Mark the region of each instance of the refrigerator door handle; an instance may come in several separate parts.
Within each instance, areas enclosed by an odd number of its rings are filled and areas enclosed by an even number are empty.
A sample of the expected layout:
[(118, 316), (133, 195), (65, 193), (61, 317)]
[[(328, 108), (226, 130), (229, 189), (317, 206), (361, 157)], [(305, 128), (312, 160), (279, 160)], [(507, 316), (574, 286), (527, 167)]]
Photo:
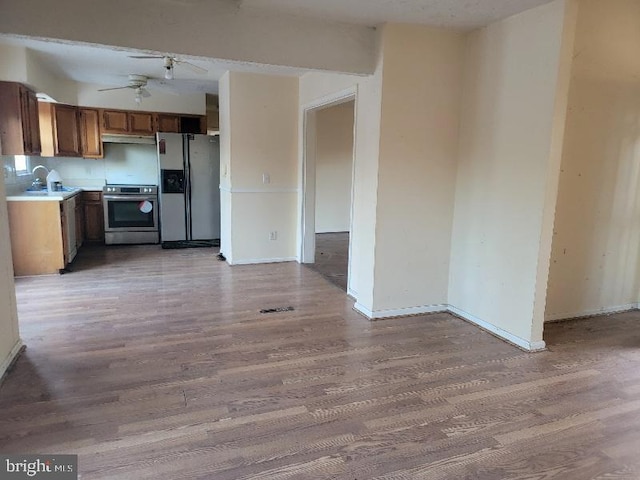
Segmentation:
[(185, 240), (191, 240), (190, 232), (191, 230), (191, 206), (190, 202), (191, 180), (189, 156), (189, 141), (186, 135), (182, 135), (183, 151), (183, 160), (184, 178), (185, 186), (184, 191), (185, 213)]

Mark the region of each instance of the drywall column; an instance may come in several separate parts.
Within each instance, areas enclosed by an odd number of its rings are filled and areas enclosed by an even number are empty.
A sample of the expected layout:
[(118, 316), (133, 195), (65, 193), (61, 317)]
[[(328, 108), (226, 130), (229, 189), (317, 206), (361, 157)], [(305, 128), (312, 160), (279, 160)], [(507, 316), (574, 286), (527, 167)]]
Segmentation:
[(370, 310), (357, 306), (366, 315), (373, 318), (446, 310), (456, 168), (460, 101), (464, 52), (464, 37), (460, 32), (411, 25), (391, 24), (384, 27), (382, 36), (383, 74), (376, 224), (374, 307)]
[(468, 38), (451, 261), (449, 302), (454, 312), (527, 349), (543, 349), (542, 328), (549, 259), (568, 87), (568, 80), (576, 15), (574, 2), (557, 0), (471, 33)]
[(220, 127), (221, 143), (221, 174), (222, 252), (231, 264), (263, 263), (296, 260), (296, 209), (298, 198), (297, 180), (298, 126), (298, 78), (232, 72), (228, 72), (220, 83), (221, 123)]
[(0, 378), (2, 377), (19, 351), (22, 345), (19, 335), (18, 323), (11, 251), (11, 246), (8, 227), (8, 219), (4, 181), (0, 181)]
[(230, 264), (233, 260), (233, 247), (231, 239), (232, 221), (231, 173), (231, 143), (232, 137), (231, 133), (230, 96), (230, 72), (226, 72), (219, 81), (219, 126), (220, 148), (220, 190), (221, 212), (221, 238), (220, 251), (227, 259)]
[(315, 160), (316, 172), (315, 233), (340, 232), (349, 232), (350, 226), (353, 156), (354, 112), (354, 102), (349, 102), (317, 111), (316, 120), (316, 155)]
[(640, 58), (637, 53), (640, 42), (640, 3), (636, 0), (617, 0), (613, 2), (582, 0), (579, 8), (569, 102), (554, 234), (546, 316), (550, 320), (637, 308), (640, 297), (640, 119)]
[[(314, 73), (305, 74), (300, 80), (300, 109), (299, 122), (303, 122), (305, 109), (329, 103), (342, 93), (355, 91), (354, 153), (352, 214), (350, 244), (348, 291), (358, 303), (369, 309), (373, 308), (375, 228), (376, 219), (378, 155), (380, 128), (380, 116), (382, 81), (382, 60), (380, 57), (375, 73), (368, 77), (362, 77), (338, 74)], [(299, 219), (303, 201), (301, 194), (299, 202)], [(301, 168), (304, 156), (302, 149), (299, 154)], [(302, 189), (304, 180), (301, 173), (299, 180)], [(302, 128), (300, 133), (301, 145), (304, 133)], [(301, 245), (301, 237), (297, 243)], [(300, 224), (298, 231), (302, 231)]]

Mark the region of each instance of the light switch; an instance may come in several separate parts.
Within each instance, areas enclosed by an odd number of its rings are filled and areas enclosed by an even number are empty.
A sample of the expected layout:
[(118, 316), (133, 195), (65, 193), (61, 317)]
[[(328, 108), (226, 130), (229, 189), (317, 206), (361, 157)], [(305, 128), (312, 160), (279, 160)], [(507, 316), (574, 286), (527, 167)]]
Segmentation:
[(267, 173), (263, 173), (263, 184), (269, 184), (270, 182), (270, 175)]

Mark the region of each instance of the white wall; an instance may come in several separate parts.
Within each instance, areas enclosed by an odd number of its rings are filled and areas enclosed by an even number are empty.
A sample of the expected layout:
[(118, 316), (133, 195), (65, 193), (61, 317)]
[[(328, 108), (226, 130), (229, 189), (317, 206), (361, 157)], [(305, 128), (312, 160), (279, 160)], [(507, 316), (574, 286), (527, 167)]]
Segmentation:
[(55, 2), (44, 0), (22, 0), (18, 2), (2, 2), (0, 12), (0, 32), (48, 38), (54, 38), (186, 55), (201, 56), (243, 62), (254, 62), (269, 65), (285, 65), (359, 73), (371, 73), (375, 63), (375, 31), (368, 27), (241, 8), (239, 2), (224, 0), (192, 1), (163, 1), (160, 6), (156, 0), (112, 0), (108, 2), (88, 2), (84, 0), (62, 0)]
[(0, 68), (0, 80), (5, 81), (10, 81), (23, 83), (27, 83), (27, 61), (26, 48), (6, 45), (0, 45)]
[(36, 91), (45, 93), (60, 103), (73, 104), (77, 104), (77, 85), (75, 81), (68, 79), (63, 79), (54, 74), (44, 66), (40, 58), (32, 51), (27, 49), (26, 53), (27, 83), (33, 87)]
[[(149, 87), (151, 96), (143, 99), (139, 107), (135, 102), (135, 95), (133, 89), (125, 89), (100, 92), (98, 90), (106, 87), (102, 85), (98, 85), (82, 83), (77, 83), (77, 105), (90, 107), (150, 111), (206, 115), (206, 93), (182, 94), (178, 95)], [(123, 86), (127, 81), (123, 78)]]
[(84, 187), (102, 187), (105, 183), (118, 184), (158, 184), (158, 172), (156, 146), (144, 144), (123, 144), (105, 143), (104, 148), (105, 157), (101, 159), (67, 158), (63, 157), (51, 158), (44, 157), (40, 158), (32, 157), (32, 167), (39, 161), (50, 169), (54, 169), (61, 175), (64, 185)]
[(464, 47), (464, 35), (455, 31), (408, 25), (393, 24), (384, 26), (382, 43), (384, 56), (376, 234), (374, 316), (397, 315), (408, 309), (412, 313), (446, 308), (452, 221), (453, 213), (460, 101)]
[(0, 180), (0, 378), (2, 377), (21, 346), (19, 334), (12, 261), (7, 210), (5, 196), (4, 182)]
[(580, 4), (575, 45), (575, 57), (572, 74), (555, 225), (546, 314), (547, 319), (566, 318), (635, 307), (640, 299), (640, 99), (640, 57), (637, 50), (640, 45), (640, 3), (635, 0), (617, 0), (613, 2), (583, 0)]
[[(230, 263), (252, 263), (291, 260), (295, 259), (297, 184), (297, 140), (298, 78), (231, 72), (221, 81), (221, 184), (224, 191), (221, 204), (223, 229), (230, 231), (231, 239), (223, 238), (223, 252)], [(270, 240), (270, 232), (276, 232), (277, 239)], [(270, 183), (264, 183), (263, 175), (268, 175)]]
[(316, 233), (339, 232), (347, 232), (350, 228), (351, 201), (353, 154), (354, 110), (355, 105), (353, 101), (323, 109), (317, 112), (316, 121), (316, 145), (315, 166), (316, 170), (315, 229)]
[(465, 316), (528, 348), (542, 348), (542, 321), (555, 198), (560, 156), (558, 147), (561, 143), (568, 83), (566, 79), (570, 62), (575, 16), (572, 3), (558, 0), (471, 33), (468, 38), (451, 260), (449, 303)]
[(29, 85), (37, 92), (42, 92), (46, 93), (59, 102), (75, 104), (76, 100), (76, 85), (74, 81), (59, 78), (41, 64), (42, 63), (33, 51), (31, 51), (24, 47), (4, 45), (0, 45), (0, 80), (7, 81), (17, 82)]

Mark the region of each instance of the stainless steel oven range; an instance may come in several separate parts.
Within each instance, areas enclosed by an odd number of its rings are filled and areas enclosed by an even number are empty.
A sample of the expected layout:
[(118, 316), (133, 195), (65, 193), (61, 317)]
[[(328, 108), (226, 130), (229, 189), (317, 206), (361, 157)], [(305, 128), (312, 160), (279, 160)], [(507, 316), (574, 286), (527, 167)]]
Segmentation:
[(104, 217), (105, 227), (105, 244), (146, 244), (159, 242), (158, 213), (158, 188), (154, 185), (105, 185), (103, 189)]

